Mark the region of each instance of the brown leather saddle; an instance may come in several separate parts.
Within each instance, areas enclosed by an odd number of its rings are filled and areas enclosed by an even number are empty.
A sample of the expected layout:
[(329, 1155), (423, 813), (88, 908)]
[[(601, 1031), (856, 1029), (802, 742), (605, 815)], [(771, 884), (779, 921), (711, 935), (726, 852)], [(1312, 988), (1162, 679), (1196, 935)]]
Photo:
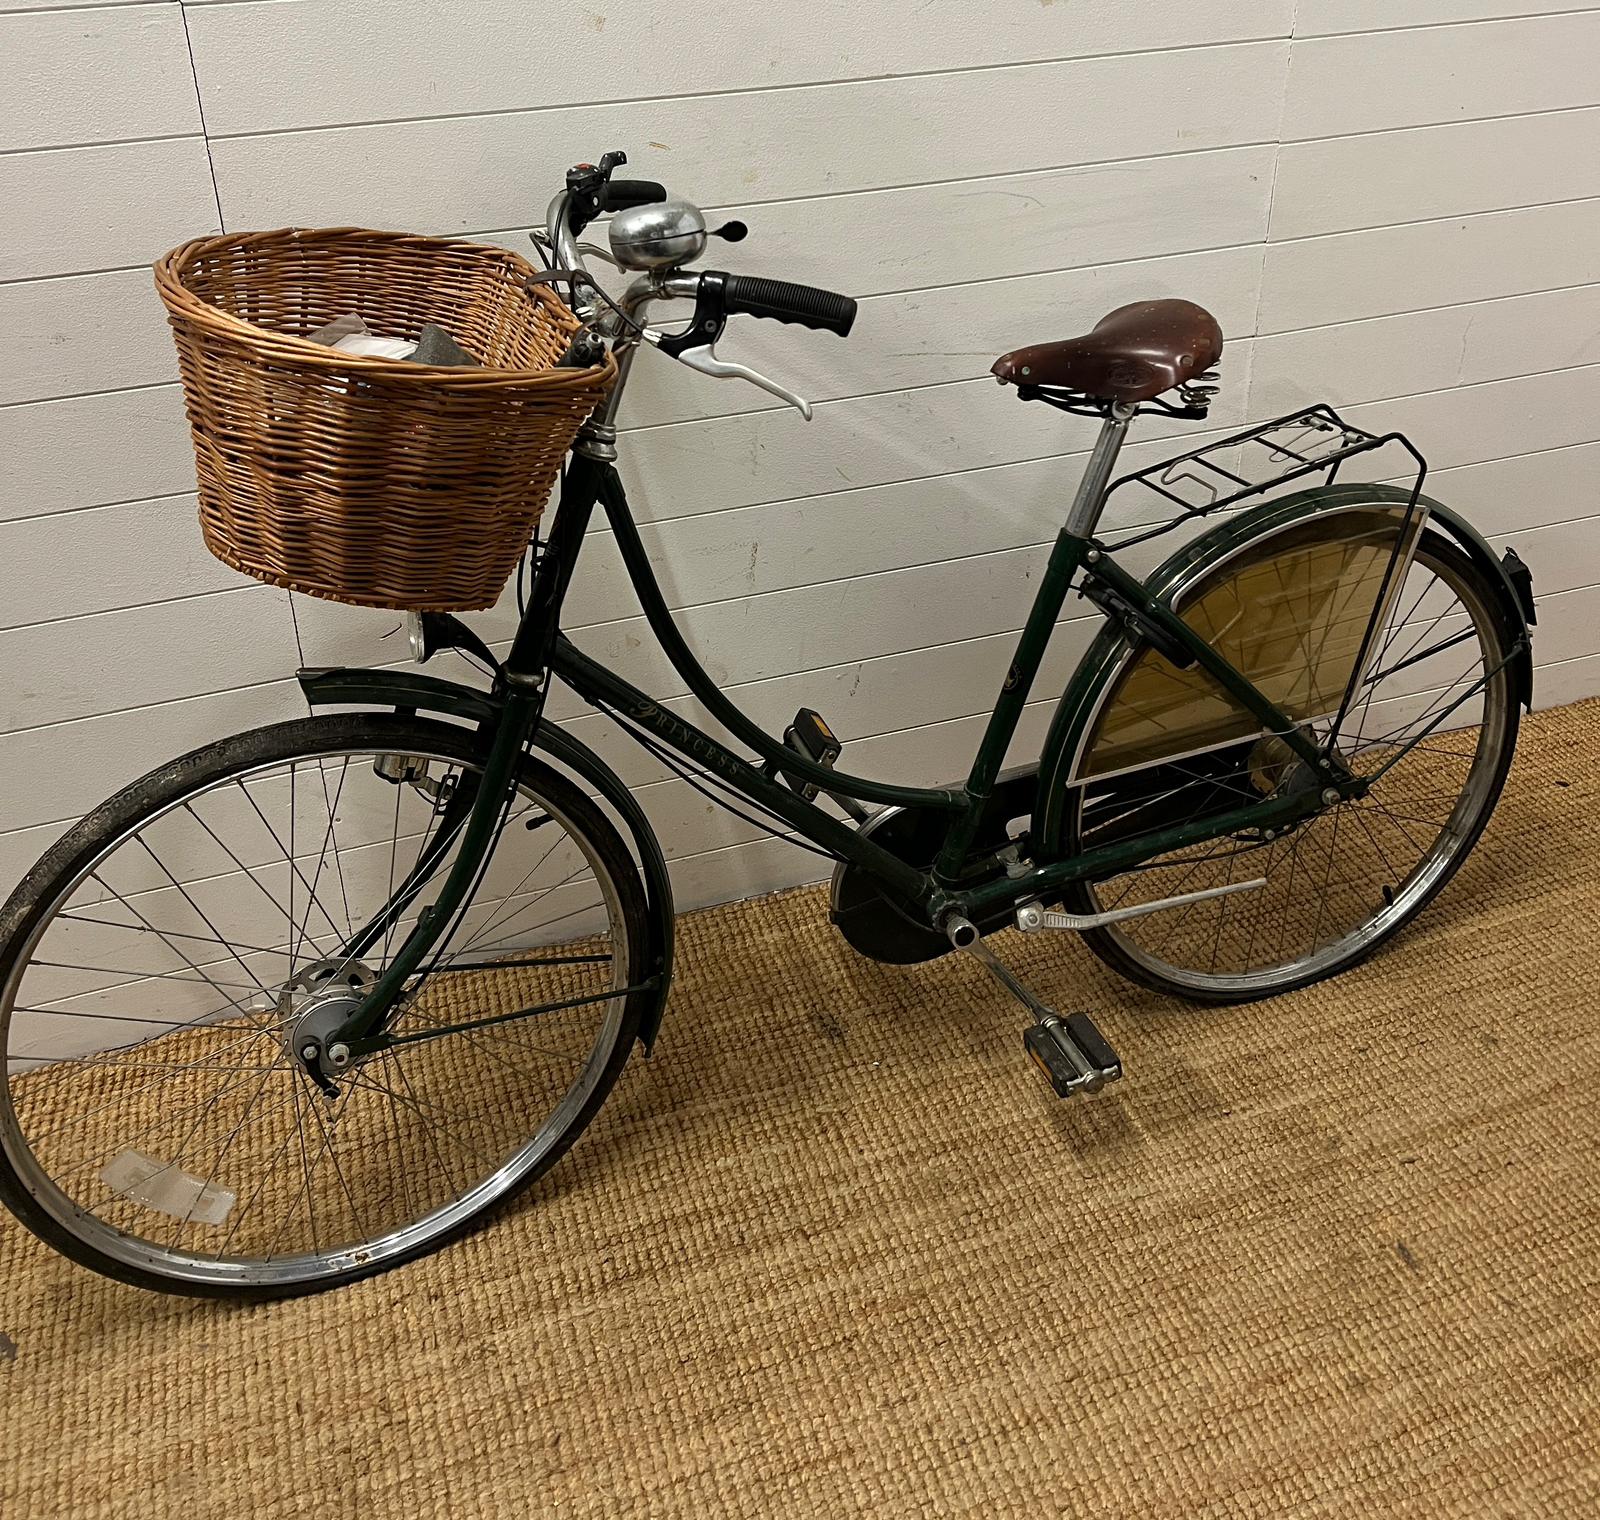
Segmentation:
[(1196, 378), (1217, 363), (1223, 350), (1223, 335), (1215, 318), (1200, 306), (1174, 298), (1128, 304), (1109, 313), (1086, 335), (1010, 351), (995, 362), (991, 371), (1004, 383), (1073, 390), (1091, 398), (1133, 404), (1145, 401)]

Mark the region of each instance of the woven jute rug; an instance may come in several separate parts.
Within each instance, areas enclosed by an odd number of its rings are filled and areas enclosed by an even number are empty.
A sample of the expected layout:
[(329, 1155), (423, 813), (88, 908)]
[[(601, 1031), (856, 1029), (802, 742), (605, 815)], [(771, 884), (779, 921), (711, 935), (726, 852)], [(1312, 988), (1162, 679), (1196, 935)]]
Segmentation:
[(1122, 985), (1069, 937), (997, 936), (995, 947), (1061, 1008), (1090, 1008), (1125, 1057), (1128, 1079), (1097, 1100), (1061, 1105), (1022, 1055), (1022, 1015), (971, 965), (952, 960), (904, 972), (860, 960), (827, 927), (822, 893), (810, 889), (685, 918), (676, 992), (655, 1060), (635, 1062), (586, 1139), (551, 1178), (463, 1245), (367, 1284), (309, 1300), (247, 1308), (152, 1297), (96, 1279), (0, 1222), (0, 1511), (10, 1520), (47, 1516), (982, 1516), (1583, 1515), (1600, 1512), (1600, 1029), (1600, 703), (1534, 717), (1491, 833), (1444, 898), (1389, 952), (1337, 982), (1261, 1006), (1199, 1011)]

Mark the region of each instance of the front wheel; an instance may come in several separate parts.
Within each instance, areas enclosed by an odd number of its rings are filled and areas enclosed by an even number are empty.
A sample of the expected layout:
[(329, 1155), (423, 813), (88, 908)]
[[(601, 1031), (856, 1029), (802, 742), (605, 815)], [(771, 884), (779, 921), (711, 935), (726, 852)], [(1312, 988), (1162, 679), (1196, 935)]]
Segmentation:
[[(1519, 636), (1485, 571), (1441, 535), (1424, 532), (1399, 593), (1388, 600), (1362, 682), (1333, 742), (1348, 767), (1371, 782), (1367, 796), (1332, 806), (1275, 837), (1243, 832), (1171, 852), (1111, 879), (1074, 886), (1064, 906), (1088, 914), (1255, 881), (1266, 884), (1091, 929), (1084, 939), (1116, 971), (1155, 990), (1203, 1003), (1243, 1002), (1282, 993), (1341, 972), (1370, 955), (1426, 907), (1467, 858), (1494, 810), (1512, 759), (1520, 721), (1511, 660)], [(1066, 815), (1066, 844), (1072, 852), (1163, 825), (1189, 822), (1305, 783), (1298, 758), (1279, 739), (1237, 732), (1237, 711), (1145, 645), (1131, 649), (1112, 675), (1079, 757)], [(1345, 520), (1335, 513), (1228, 561), (1190, 592), (1182, 614), (1285, 705), (1309, 715), (1307, 730), (1326, 740), (1352, 659), (1334, 659), (1363, 633), (1375, 600), (1347, 594), (1345, 587), (1371, 583), (1360, 571), (1384, 563), (1395, 542), (1393, 520)], [(1220, 732), (1227, 741), (1187, 747), (1180, 733), (1214, 740)], [(1151, 766), (1156, 751), (1177, 757)]]
[(457, 925), (409, 985), (388, 1032), (399, 1042), (350, 1064), (326, 1091), (296, 1054), (337, 1026), (389, 962), (453, 863), (463, 811), (482, 766), (468, 729), (375, 713), (315, 717), (242, 734), (189, 755), (134, 783), (75, 826), (29, 874), (0, 913), (0, 1045), (7, 1061), (0, 1099), (0, 1197), (35, 1233), (83, 1265), (139, 1286), (206, 1296), (280, 1297), (352, 1281), (434, 1250), (549, 1169), (588, 1124), (619, 1076), (649, 1003), (647, 899), (626, 846), (593, 801), (549, 766), (524, 758), (497, 845)]

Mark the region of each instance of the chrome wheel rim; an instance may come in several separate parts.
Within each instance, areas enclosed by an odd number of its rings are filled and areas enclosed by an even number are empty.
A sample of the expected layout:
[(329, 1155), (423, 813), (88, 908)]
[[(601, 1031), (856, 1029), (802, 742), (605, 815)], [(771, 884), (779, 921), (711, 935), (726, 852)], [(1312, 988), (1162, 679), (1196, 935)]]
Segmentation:
[[(1469, 722), (1432, 734), (1376, 781), (1370, 798), (1327, 808), (1298, 829), (1230, 855), (1228, 841), (1208, 843), (1105, 882), (1086, 885), (1087, 911), (1101, 911), (1266, 875), (1268, 887), (1133, 919), (1099, 930), (1133, 966), (1154, 980), (1207, 997), (1247, 999), (1324, 975), (1362, 956), (1433, 895), (1472, 843), (1497, 793), (1505, 757), (1510, 681), (1503, 668), (1488, 679)], [(1448, 648), (1432, 659), (1486, 673), (1501, 659), (1495, 617), (1473, 584), (1423, 547), (1413, 568), (1449, 589), (1455, 611), (1428, 604), (1428, 589), (1406, 582), (1371, 668), (1380, 677), (1422, 643), (1448, 636), (1452, 618), (1474, 630), (1452, 662)], [(1362, 737), (1349, 748), (1354, 769), (1377, 769), (1454, 698), (1443, 693), (1468, 685), (1466, 673), (1433, 689), (1428, 665), (1406, 666), (1411, 682), (1422, 684), (1419, 713), (1400, 733)], [(1306, 949), (1278, 956), (1306, 915), (1284, 916), (1297, 886), (1326, 889), (1337, 872), (1340, 900), (1354, 906), (1363, 887), (1346, 863), (1355, 856), (1370, 865), (1373, 888), (1365, 911), (1339, 929), (1337, 913), (1315, 905)], [(1455, 776), (1448, 811), (1408, 812), (1386, 795), (1402, 780), (1422, 785), (1429, 763), (1439, 776)], [(1116, 698), (1117, 679), (1107, 683), (1107, 705)], [(1377, 686), (1366, 699), (1369, 714), (1383, 687)], [(1224, 946), (1244, 964), (1227, 967)], [(1406, 616), (1411, 604), (1427, 608), (1422, 616)]]
[[(29, 974), (42, 966), (38, 951), (49, 942), (52, 930), (61, 924), (63, 911), (75, 902), (86, 882), (103, 881), (102, 874), (121, 851), (161, 821), (173, 818), (181, 811), (191, 812), (208, 797), (234, 787), (243, 791), (291, 765), (302, 767), (318, 764), (325, 782), (330, 764), (341, 760), (347, 778), (353, 762), (390, 754), (422, 759), (458, 775), (478, 768), (455, 756), (373, 745), (329, 745), (298, 756), (242, 766), (139, 817), (111, 838), (54, 894), (14, 961), (0, 994), (0, 1047), (7, 1054), (7, 1078), (0, 1091), (0, 1142), (23, 1185), (54, 1222), (93, 1249), (124, 1266), (159, 1275), (188, 1286), (205, 1287), (267, 1288), (310, 1283), (355, 1271), (372, 1270), (413, 1253), (437, 1237), (444, 1236), (512, 1190), (557, 1147), (599, 1087), (622, 1028), (626, 998), (610, 997), (571, 1012), (585, 1016), (571, 1044), (582, 1047), (581, 1053), (562, 1053), (564, 1063), (572, 1067), (570, 1078), (560, 1081), (560, 1094), (540, 1123), (535, 1115), (505, 1114), (507, 1134), (514, 1121), (522, 1121), (520, 1143), (507, 1143), (502, 1154), (497, 1152), (470, 1178), (453, 1168), (445, 1147), (435, 1139), (432, 1158), (422, 1152), (423, 1105), (427, 1079), (416, 1058), (422, 1054), (451, 1047), (478, 1046), (489, 1040), (494, 1031), (420, 1039), (405, 1056), (393, 1055), (393, 1067), (404, 1076), (378, 1078), (376, 1073), (387, 1052), (356, 1065), (337, 1102), (320, 1111), (312, 1105), (319, 1102), (303, 1075), (291, 1071), (281, 1037), (282, 1018), (258, 1012), (252, 1024), (238, 1017), (238, 997), (229, 994), (244, 991), (244, 981), (226, 981), (215, 971), (208, 980), (213, 988), (220, 984), (233, 1006), (216, 1009), (217, 1019), (178, 1022), (166, 1033), (120, 1045), (108, 1056), (102, 1052), (72, 1058), (78, 1066), (119, 1073), (114, 1080), (124, 1082), (124, 1074), (138, 1069), (140, 1055), (159, 1041), (187, 1038), (196, 1031), (209, 1040), (213, 1032), (226, 1030), (230, 1053), (225, 1064), (219, 1052), (206, 1074), (219, 1080), (213, 1107), (225, 1097), (243, 1108), (237, 1124), (245, 1124), (255, 1105), (261, 1102), (261, 1092), (270, 1089), (286, 1137), (290, 1130), (287, 1114), (294, 1113), (298, 1142), (285, 1141), (284, 1152), (273, 1161), (278, 1172), (288, 1176), (297, 1143), (309, 1146), (299, 1154), (307, 1216), (314, 1218), (315, 1200), (343, 1193), (346, 1202), (325, 1213), (321, 1229), (333, 1238), (342, 1208), (352, 1228), (345, 1231), (346, 1239), (330, 1238), (326, 1246), (319, 1240), (317, 1223), (311, 1222), (310, 1249), (293, 1249), (279, 1238), (261, 1255), (246, 1254), (233, 1247), (213, 1252), (219, 1238), (216, 1231), (229, 1229), (228, 1216), (209, 1234), (206, 1251), (176, 1243), (178, 1234), (194, 1236), (206, 1227), (207, 1211), (215, 1208), (216, 1194), (208, 1201), (203, 1191), (196, 1200), (185, 1204), (184, 1188), (192, 1186), (176, 1175), (180, 1170), (188, 1177), (200, 1177), (206, 1168), (173, 1166), (153, 1179), (132, 1182), (131, 1200), (138, 1205), (142, 1193), (160, 1199), (164, 1188), (168, 1197), (154, 1208), (161, 1224), (146, 1234), (127, 1228), (125, 1208), (120, 1220), (105, 1216), (127, 1199), (96, 1200), (83, 1174), (102, 1179), (107, 1167), (91, 1165), (95, 1157), (86, 1158), (86, 1165), (68, 1178), (59, 1166), (40, 1159), (39, 1142), (50, 1137), (28, 1132), (26, 1090), (29, 1082), (49, 1077), (71, 1063), (65, 1057), (44, 1060), (23, 1050), (15, 1037), (19, 1016), (33, 1012), (33, 1005), (18, 998)], [(526, 820), (529, 826), (557, 830), (556, 842), (546, 849), (543, 858), (548, 862), (564, 839), (581, 863), (573, 874), (586, 873), (580, 883), (590, 886), (598, 896), (594, 907), (603, 918), (609, 948), (584, 958), (596, 968), (593, 974), (600, 992), (628, 986), (632, 972), (625, 923), (616, 885), (593, 846), (563, 810), (532, 785), (519, 782), (512, 826), (502, 838), (516, 837), (516, 824)], [(341, 1130), (349, 1136), (351, 1116), (358, 1106), (368, 1112), (365, 1120), (370, 1166), (378, 1166), (379, 1121), (394, 1125), (398, 1140), (414, 1152), (389, 1163), (389, 1179), (374, 1177), (375, 1181), (399, 1190), (405, 1201), (426, 1200), (380, 1228), (362, 1230), (362, 1205), (368, 1195), (356, 1196), (347, 1165), (340, 1167)], [(412, 1003), (394, 1024), (395, 1032), (419, 1033), (440, 1021), (428, 1003), (433, 989), (454, 978), (442, 971), (431, 981), (423, 983)], [(451, 940), (456, 961), (464, 954), (482, 954), (484, 940), (505, 939), (496, 932), (517, 919), (514, 911), (496, 923), (492, 910), (473, 930), (465, 930)], [(241, 977), (241, 969), (259, 963), (253, 949), (272, 950), (283, 956), (292, 976), (295, 954), (309, 959), (309, 951), (295, 944), (291, 927), (288, 948), (260, 940), (235, 945), (233, 977)], [(541, 968), (523, 965), (512, 972), (485, 972), (481, 980), (485, 987), (500, 987), (500, 995), (514, 991), (507, 978), (514, 976), (519, 987), (550, 974)], [(217, 1154), (214, 1147), (221, 1144), (224, 1160), (239, 1143), (216, 1130), (216, 1112), (205, 1144), (188, 1146), (200, 1158)], [(234, 1194), (233, 1208), (246, 1205), (231, 1221), (234, 1233), (222, 1238), (234, 1242), (254, 1200), (241, 1187), (221, 1189)], [(538, 1020), (523, 1020), (494, 1027), (503, 1033), (492, 1048), (504, 1066), (512, 1031), (525, 1030)], [(162, 1082), (184, 1074), (181, 1059), (168, 1078), (157, 1077), (142, 1090), (128, 1084), (135, 1098), (147, 1097)], [(186, 1117), (157, 1125), (157, 1133), (173, 1134), (180, 1133)], [(479, 1145), (489, 1145), (494, 1131), (475, 1118), (481, 1132)], [(261, 865), (245, 856), (242, 877), (263, 870)], [(327, 805), (330, 819), (340, 816), (341, 802), (337, 796)], [(488, 954), (515, 955), (502, 945), (488, 945)], [(568, 886), (570, 881), (536, 889), (547, 895)], [(66, 1119), (65, 1124), (94, 1122), (91, 1114)], [(448, 866), (449, 854), (429, 879), (431, 885)], [(414, 1169), (410, 1180), (400, 1180), (401, 1163)], [(284, 860), (301, 858), (297, 847), (291, 843)], [(515, 931), (523, 938), (537, 938), (538, 929)], [(439, 1107), (433, 1126), (437, 1137), (444, 1110)], [(295, 789), (290, 783), (290, 811), (296, 811)], [(397, 927), (385, 952), (403, 937)], [(402, 800), (397, 791), (394, 817), (400, 818)], [(487, 1113), (490, 1095), (486, 1091), (479, 1106)], [(334, 921), (345, 915), (337, 905), (331, 909)], [(131, 928), (133, 920), (127, 918), (112, 927)], [(485, 1070), (486, 1058), (467, 1064)], [(274, 1186), (280, 1194), (291, 1185), (282, 1181)], [(205, 1179), (203, 1187), (221, 1186), (215, 1179)], [(506, 1093), (503, 1076), (495, 1092)], [(186, 975), (182, 978), (192, 986), (198, 979)], [(561, 977), (578, 975), (562, 967)], [(389, 872), (397, 870), (397, 862), (391, 857)], [(349, 881), (341, 880), (341, 891), (348, 891)], [(333, 858), (339, 859), (339, 846), (333, 845)], [(264, 985), (258, 990), (267, 994), (275, 989)], [(461, 1186), (452, 1186), (453, 1176), (460, 1177)], [(224, 1064), (238, 1068), (230, 1073), (222, 1069)], [(292, 868), (284, 873), (291, 880), (296, 874)], [(330, 822), (330, 834), (336, 834), (338, 828)], [(303, 884), (308, 878), (304, 871), (298, 877)], [(308, 918), (312, 911), (309, 902), (304, 910)], [(493, 932), (486, 935), (477, 932), (487, 927)], [(398, 840), (400, 826), (397, 820), (394, 831)], [(461, 1081), (447, 1075), (442, 1081)], [(517, 862), (509, 869), (519, 874)], [(549, 941), (560, 949), (562, 941)], [(480, 1158), (490, 1153), (478, 1149)], [(154, 1022), (142, 1017), (138, 1023)], [(23, 1062), (27, 1069), (14, 1069)]]

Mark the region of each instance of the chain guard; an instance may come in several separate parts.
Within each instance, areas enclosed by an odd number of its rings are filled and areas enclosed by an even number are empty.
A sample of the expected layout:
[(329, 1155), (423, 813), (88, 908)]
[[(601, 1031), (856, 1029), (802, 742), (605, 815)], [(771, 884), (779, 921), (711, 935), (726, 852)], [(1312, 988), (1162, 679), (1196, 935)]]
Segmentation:
[[(953, 949), (947, 937), (892, 900), (868, 871), (848, 861), (835, 867), (830, 894), (830, 918), (849, 944), (861, 954), (881, 963), (907, 965), (933, 960)], [(942, 810), (887, 807), (862, 824), (860, 833), (920, 870), (929, 870), (949, 827), (952, 814)], [(974, 855), (981, 855), (1006, 845), (1003, 816), (974, 841)], [(1012, 909), (1005, 905), (977, 924), (984, 934), (1011, 923)], [(1003, 874), (997, 867), (963, 884), (973, 886)]]

